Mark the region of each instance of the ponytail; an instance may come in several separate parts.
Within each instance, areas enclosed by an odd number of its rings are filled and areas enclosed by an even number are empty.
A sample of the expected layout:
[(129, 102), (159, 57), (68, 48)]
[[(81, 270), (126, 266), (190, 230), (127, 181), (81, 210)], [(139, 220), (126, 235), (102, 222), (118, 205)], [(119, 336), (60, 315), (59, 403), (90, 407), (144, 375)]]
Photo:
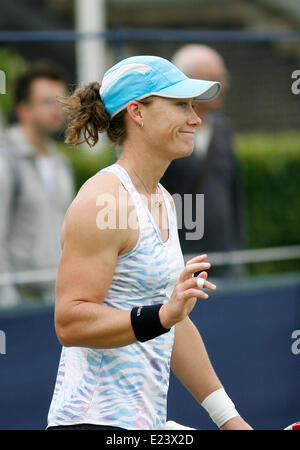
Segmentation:
[(100, 85), (98, 82), (93, 82), (84, 87), (78, 88), (70, 97), (61, 99), (60, 101), (65, 107), (68, 117), (67, 126), (65, 134), (65, 143), (73, 145), (81, 144), (85, 142), (91, 147), (95, 145), (99, 139), (99, 134), (108, 131), (110, 124), (110, 117), (106, 110), (99, 93)]
[[(101, 85), (97, 82), (93, 82), (84, 87), (76, 89), (74, 93), (69, 97), (60, 99), (60, 102), (64, 105), (68, 115), (68, 121), (65, 136), (65, 142), (74, 146), (85, 142), (91, 147), (95, 145), (99, 139), (99, 133), (107, 132), (107, 135), (110, 141), (118, 145), (122, 145), (127, 135), (125, 115), (126, 109), (122, 110), (111, 119), (103, 103), (99, 91)], [(139, 101), (144, 104), (148, 104), (152, 102), (152, 97), (150, 97)]]

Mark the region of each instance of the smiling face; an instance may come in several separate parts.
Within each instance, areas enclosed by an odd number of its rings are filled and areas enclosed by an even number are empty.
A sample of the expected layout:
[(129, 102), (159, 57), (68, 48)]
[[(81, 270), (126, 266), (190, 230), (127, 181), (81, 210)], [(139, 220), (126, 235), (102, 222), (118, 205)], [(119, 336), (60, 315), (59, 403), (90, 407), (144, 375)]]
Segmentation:
[(143, 131), (145, 139), (153, 151), (163, 152), (164, 157), (170, 160), (190, 155), (194, 147), (194, 136), (195, 128), (201, 124), (201, 120), (194, 110), (194, 99), (172, 99), (160, 97), (153, 97), (151, 103), (143, 108), (143, 121), (145, 125)]

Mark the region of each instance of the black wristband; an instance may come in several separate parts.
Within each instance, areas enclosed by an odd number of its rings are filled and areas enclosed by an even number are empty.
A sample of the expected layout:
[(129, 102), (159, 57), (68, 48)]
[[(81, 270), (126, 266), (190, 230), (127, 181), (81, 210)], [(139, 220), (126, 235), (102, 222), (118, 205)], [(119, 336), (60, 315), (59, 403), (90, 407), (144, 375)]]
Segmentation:
[(150, 340), (162, 334), (166, 333), (171, 329), (167, 329), (162, 326), (159, 317), (159, 310), (163, 304), (157, 304), (157, 305), (134, 307), (131, 311), (131, 322), (133, 329), (135, 335), (138, 341), (143, 342)]

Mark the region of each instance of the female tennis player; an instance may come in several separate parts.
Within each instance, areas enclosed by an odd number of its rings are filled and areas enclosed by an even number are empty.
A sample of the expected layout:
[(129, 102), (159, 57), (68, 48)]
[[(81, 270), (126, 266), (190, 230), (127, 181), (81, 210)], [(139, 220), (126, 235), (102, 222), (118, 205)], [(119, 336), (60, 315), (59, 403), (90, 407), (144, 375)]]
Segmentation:
[(96, 82), (77, 89), (65, 102), (70, 119), (65, 142), (76, 145), (82, 139), (92, 146), (97, 142), (99, 133), (106, 132), (111, 141), (122, 146), (122, 154), (116, 163), (100, 171), (83, 185), (67, 212), (62, 230), (62, 254), (57, 277), (55, 324), (58, 337), (63, 346), (54, 393), (48, 416), (48, 429), (102, 429), (159, 430), (165, 427), (170, 368), (221, 429), (252, 429), (238, 413), (214, 371), (199, 332), (188, 317), (198, 299), (207, 299), (208, 295), (203, 289), (214, 290), (215, 286), (207, 280), (207, 271), (210, 266), (204, 255), (193, 258), (185, 266), (179, 243), (173, 198), (158, 182), (173, 159), (186, 156), (192, 152), (195, 128), (202, 122), (193, 110), (194, 101), (211, 100), (218, 95), (221, 86), (216, 82), (189, 79), (171, 63), (163, 58), (151, 56), (138, 56), (125, 59), (106, 72), (101, 84)]

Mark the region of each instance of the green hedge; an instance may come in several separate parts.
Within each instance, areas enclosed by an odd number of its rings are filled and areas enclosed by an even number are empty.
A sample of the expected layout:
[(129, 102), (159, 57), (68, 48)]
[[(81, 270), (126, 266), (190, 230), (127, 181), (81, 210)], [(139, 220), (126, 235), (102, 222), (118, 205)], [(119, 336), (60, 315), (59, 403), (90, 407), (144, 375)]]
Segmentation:
[[(294, 245), (300, 245), (300, 133), (290, 132), (274, 134), (261, 134), (257, 133), (236, 135), (236, 152), (242, 173), (246, 204), (247, 218), (247, 248), (261, 248)], [(294, 260), (251, 265), (249, 268), (251, 273), (272, 273), (276, 272), (300, 270), (300, 261)]]
[[(246, 206), (247, 238), (246, 248), (251, 249), (295, 245), (300, 245), (300, 133), (290, 132), (289, 133), (271, 134), (256, 133), (246, 134), (237, 134), (235, 141), (236, 153), (241, 169)], [(100, 169), (112, 163), (115, 159), (115, 154), (111, 146), (106, 145), (100, 150), (81, 150), (62, 145), (62, 150), (70, 160), (74, 169), (77, 188), (81, 186), (86, 179), (92, 176)], [(270, 263), (249, 265), (249, 272), (262, 274), (278, 272), (300, 270), (300, 261), (283, 261)]]
[(60, 143), (58, 144), (60, 149), (71, 163), (74, 173), (76, 190), (78, 190), (86, 180), (94, 175), (103, 168), (111, 164), (115, 161), (115, 153), (112, 146), (105, 144), (95, 149), (81, 146), (75, 147)]
[(300, 243), (300, 134), (295, 132), (275, 135), (257, 134), (238, 135), (236, 139), (236, 153), (241, 167), (244, 184), (247, 207), (247, 220), (248, 224), (247, 247), (252, 248), (292, 245)]

